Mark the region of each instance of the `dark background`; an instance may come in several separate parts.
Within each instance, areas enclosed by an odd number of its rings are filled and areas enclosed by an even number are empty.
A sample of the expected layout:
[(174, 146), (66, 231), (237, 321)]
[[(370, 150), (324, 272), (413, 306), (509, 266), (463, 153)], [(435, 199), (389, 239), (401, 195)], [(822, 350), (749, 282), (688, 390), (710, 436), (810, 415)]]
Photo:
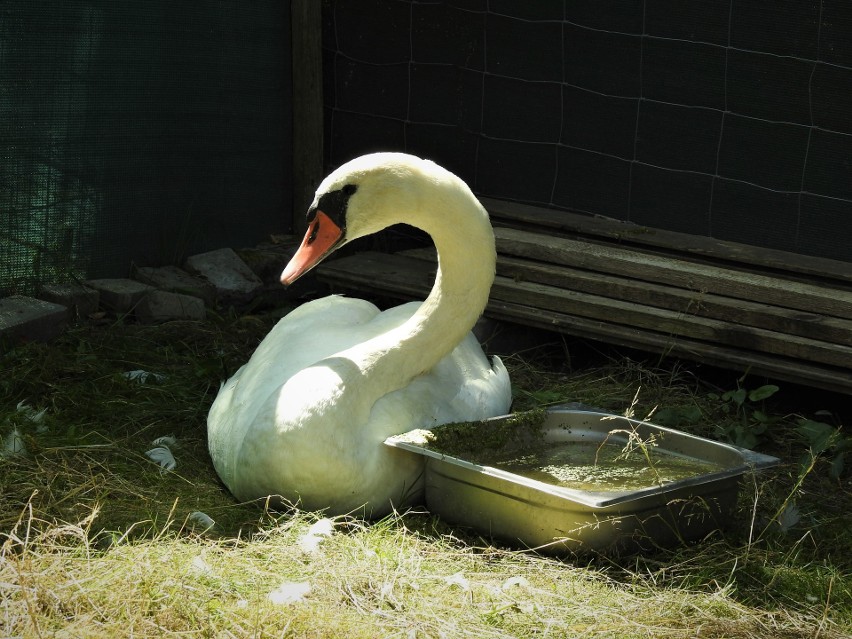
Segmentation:
[[(325, 131), (323, 144), (326, 171), (361, 153), (396, 149), (432, 158), (463, 177), (478, 194), (630, 221), (638, 224), (852, 262), (852, 4), (846, 0), (699, 2), (662, 1), (323, 0), (321, 25)], [(290, 2), (279, 0), (7, 0), (0, 4), (0, 293), (31, 292), (39, 282), (128, 274), (131, 265), (179, 264), (187, 254), (223, 246), (242, 247), (294, 228), (293, 194), (292, 77)]]
[(40, 282), (100, 276), (127, 276), (132, 261), (146, 266), (180, 262), (189, 252), (254, 243), (270, 232), (286, 230), (290, 225), (291, 153), (289, 3), (278, 0), (195, 0), (188, 2), (153, 0), (7, 0), (0, 4), (0, 292), (27, 292)]
[(536, 2), (477, 0), (436, 2), (392, 0), (327, 0), (324, 5), (324, 51), (326, 152), (329, 168), (367, 151), (393, 149), (429, 157), (460, 174), (478, 194), (610, 217), (655, 227), (852, 262), (852, 4), (843, 0), (816, 2), (765, 1), (701, 2), (647, 0)]

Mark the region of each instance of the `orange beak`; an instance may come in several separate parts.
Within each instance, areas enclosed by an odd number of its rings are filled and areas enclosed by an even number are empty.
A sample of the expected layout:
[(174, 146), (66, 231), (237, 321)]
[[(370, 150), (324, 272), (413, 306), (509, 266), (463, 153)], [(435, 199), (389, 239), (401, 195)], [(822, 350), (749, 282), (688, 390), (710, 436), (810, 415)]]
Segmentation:
[(300, 246), (283, 271), (280, 279), (282, 284), (286, 286), (291, 284), (318, 264), (329, 254), (333, 251), (343, 238), (343, 230), (324, 212), (317, 210), (315, 217), (309, 225), (305, 236)]

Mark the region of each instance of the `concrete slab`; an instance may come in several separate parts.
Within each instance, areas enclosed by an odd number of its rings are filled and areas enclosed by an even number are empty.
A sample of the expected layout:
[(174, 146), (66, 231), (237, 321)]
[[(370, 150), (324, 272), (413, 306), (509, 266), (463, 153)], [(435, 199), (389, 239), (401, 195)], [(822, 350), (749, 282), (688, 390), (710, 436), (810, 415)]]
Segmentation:
[(144, 296), (135, 307), (135, 316), (141, 323), (157, 323), (175, 320), (202, 320), (206, 318), (206, 313), (204, 301), (197, 297), (159, 290), (155, 290)]
[(224, 248), (188, 257), (185, 266), (188, 271), (208, 281), (216, 288), (218, 301), (223, 305), (241, 305), (250, 301), (262, 287), (262, 282), (231, 248)]
[(86, 280), (85, 285), (99, 291), (101, 306), (108, 310), (121, 314), (131, 313), (142, 297), (155, 288), (128, 278), (107, 279)]
[(78, 320), (86, 318), (97, 311), (99, 306), (99, 292), (80, 283), (73, 282), (61, 284), (46, 284), (40, 287), (38, 293), (38, 298), (50, 302), (64, 306), (69, 310), (69, 320)]
[(63, 332), (67, 323), (68, 310), (65, 306), (30, 297), (16, 295), (0, 299), (0, 341), (14, 343), (20, 341), (49, 341)]
[(145, 284), (151, 285), (163, 291), (196, 297), (201, 299), (210, 306), (215, 306), (216, 296), (216, 291), (212, 284), (202, 278), (194, 276), (175, 266), (164, 266), (162, 267), (137, 267), (133, 273), (135, 279)]

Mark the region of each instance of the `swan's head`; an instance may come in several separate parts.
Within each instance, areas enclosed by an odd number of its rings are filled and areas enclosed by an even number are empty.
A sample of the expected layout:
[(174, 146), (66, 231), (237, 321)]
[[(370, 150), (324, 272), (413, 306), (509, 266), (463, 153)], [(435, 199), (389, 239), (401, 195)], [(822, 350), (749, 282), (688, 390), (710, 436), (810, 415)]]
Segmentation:
[(282, 273), (281, 282), (287, 286), (317, 265), (327, 256), (351, 240), (371, 234), (403, 220), (402, 214), (419, 210), (427, 195), (434, 197), (433, 187), (435, 183), (449, 178), (463, 184), (460, 180), (434, 163), (401, 153), (377, 153), (359, 157), (343, 165), (323, 180), (307, 213), (308, 226), (306, 234), (299, 248)]

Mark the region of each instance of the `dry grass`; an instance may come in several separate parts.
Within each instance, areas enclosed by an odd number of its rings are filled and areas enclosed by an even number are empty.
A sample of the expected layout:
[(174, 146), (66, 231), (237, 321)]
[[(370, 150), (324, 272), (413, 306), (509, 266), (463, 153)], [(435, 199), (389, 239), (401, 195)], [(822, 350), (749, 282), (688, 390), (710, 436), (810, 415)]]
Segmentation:
[[(313, 553), (302, 552), (297, 540), (307, 531), (311, 515), (297, 515), (269, 524), (250, 543), (161, 533), (149, 540), (117, 545), (105, 553), (88, 544), (88, 524), (52, 528), (31, 540), (11, 534), (5, 546), (2, 574), (6, 595), (1, 617), (8, 633), (30, 636), (262, 636), (375, 636), (476, 637), (534, 636), (681, 637), (812, 637), (821, 627), (822, 637), (840, 636), (828, 621), (785, 610), (762, 611), (735, 601), (733, 584), (707, 584), (701, 588), (657, 587), (654, 575), (635, 575), (629, 584), (608, 575), (606, 571), (503, 550), (476, 550), (451, 537), (410, 530), (407, 517), (396, 517), (374, 525), (338, 520), (338, 530)], [(303, 585), (292, 603), (273, 603), (268, 596), (284, 584)]]
[[(784, 421), (761, 446), (791, 462), (745, 489), (739, 522), (730, 530), (691, 547), (621, 558), (591, 556), (561, 560), (523, 553), (450, 526), (426, 513), (409, 512), (375, 523), (340, 517), (314, 552), (300, 543), (321, 515), (295, 512), (271, 513), (260, 504), (236, 504), (217, 481), (206, 452), (204, 417), (221, 379), (235, 370), (271, 325), (266, 318), (230, 317), (204, 323), (143, 327), (121, 324), (76, 329), (50, 345), (32, 344), (6, 352), (0, 359), (0, 435), (17, 426), (29, 453), (0, 457), (0, 635), (30, 637), (262, 637), (271, 636), (318, 637), (844, 637), (852, 624), (852, 550), (848, 514), (852, 509), (848, 473), (839, 483), (829, 479), (820, 460), (799, 483), (803, 445)], [(658, 407), (696, 407), (703, 418), (688, 425), (696, 433), (718, 437), (723, 414), (704, 383), (685, 369), (653, 367), (622, 358), (574, 371), (552, 365), (560, 359), (558, 349), (505, 357), (518, 390), (517, 409), (572, 400), (644, 417)], [(156, 437), (175, 435), (176, 471), (164, 472), (144, 455)], [(772, 519), (793, 493), (803, 517), (782, 534)], [(40, 425), (29, 422), (17, 408), (19, 401), (46, 412)], [(134, 369), (163, 376), (142, 385), (123, 376)], [(201, 510), (217, 522), (206, 533), (191, 515)]]

